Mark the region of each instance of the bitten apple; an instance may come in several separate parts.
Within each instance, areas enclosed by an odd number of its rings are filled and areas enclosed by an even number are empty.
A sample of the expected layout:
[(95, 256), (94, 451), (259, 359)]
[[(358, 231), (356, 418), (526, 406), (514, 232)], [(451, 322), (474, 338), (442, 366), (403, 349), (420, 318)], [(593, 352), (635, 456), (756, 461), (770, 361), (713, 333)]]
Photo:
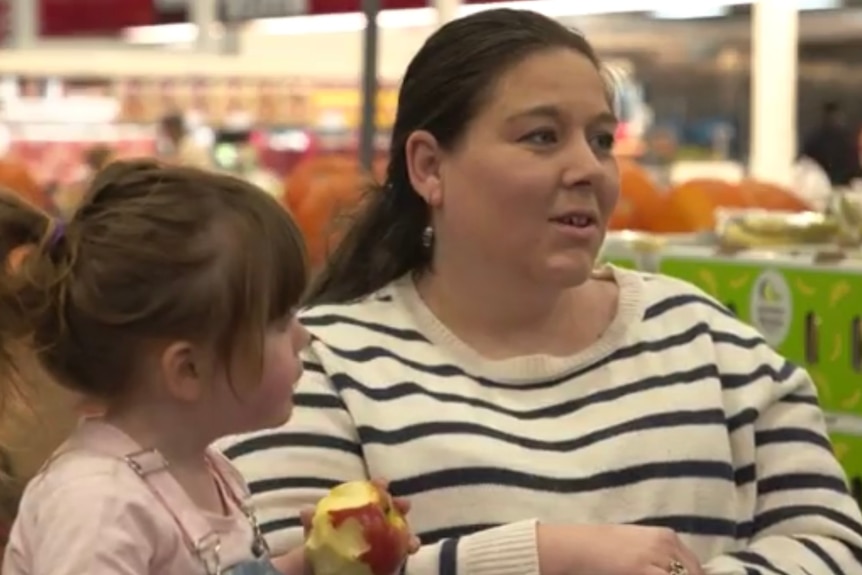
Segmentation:
[(364, 481), (352, 481), (337, 486), (317, 504), (312, 520), (311, 530), (305, 544), (307, 557), (316, 575), (396, 575), (408, 557), (410, 533), (405, 519), (393, 503), (391, 496), (372, 482)]

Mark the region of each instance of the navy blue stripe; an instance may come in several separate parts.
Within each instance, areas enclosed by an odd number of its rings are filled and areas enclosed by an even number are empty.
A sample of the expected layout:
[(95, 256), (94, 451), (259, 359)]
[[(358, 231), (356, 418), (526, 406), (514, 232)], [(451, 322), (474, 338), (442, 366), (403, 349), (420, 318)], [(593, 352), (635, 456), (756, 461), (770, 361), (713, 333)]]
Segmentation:
[[(711, 337), (712, 332), (706, 323), (699, 323), (678, 334), (652, 341), (642, 341), (627, 347), (621, 348), (591, 364), (569, 373), (562, 374), (552, 379), (520, 384), (517, 389), (528, 391), (548, 389), (563, 384), (568, 384), (570, 380), (618, 361), (633, 358), (643, 354), (665, 352), (676, 347), (690, 346), (699, 338), (704, 336)], [(442, 378), (466, 377), (486, 387), (512, 389), (511, 384), (498, 382), (490, 379), (469, 374), (459, 367), (451, 364), (427, 365), (402, 357), (390, 350), (377, 346), (371, 346), (350, 350), (345, 350), (328, 345), (329, 351), (349, 362), (364, 363), (380, 359), (389, 359), (416, 371)], [(754, 341), (739, 338), (740, 344), (745, 347)], [(734, 337), (727, 333), (728, 338)], [(329, 375), (334, 378), (335, 373)]]
[(246, 455), (253, 454), (270, 449), (289, 447), (294, 448), (306, 447), (341, 451), (359, 457), (363, 456), (361, 447), (354, 442), (334, 437), (316, 434), (283, 432), (269, 433), (240, 441), (224, 450), (224, 455), (230, 459), (235, 459)]
[(852, 518), (839, 511), (827, 507), (810, 505), (789, 505), (760, 513), (755, 519), (755, 533), (762, 533), (786, 521), (807, 517), (826, 519), (844, 527), (852, 533), (862, 533), (862, 526)]
[(507, 433), (501, 430), (470, 422), (456, 422), (434, 421), (417, 424), (391, 430), (382, 430), (369, 426), (359, 426), (358, 431), (362, 445), (367, 446), (376, 444), (394, 446), (429, 437), (444, 435), (463, 435), (478, 436), (529, 449), (553, 452), (573, 452), (599, 443), (603, 441), (634, 433), (640, 433), (656, 429), (663, 429), (687, 426), (724, 426), (725, 422), (723, 410), (718, 409), (678, 411), (651, 414), (617, 424), (572, 438), (555, 441), (549, 441)]
[(442, 403), (467, 405), (503, 415), (508, 415), (523, 420), (553, 419), (572, 414), (586, 407), (614, 401), (623, 397), (678, 385), (697, 384), (713, 380), (717, 381), (718, 373), (714, 365), (704, 365), (690, 370), (671, 373), (659, 376), (654, 376), (627, 383), (620, 383), (585, 396), (576, 398), (557, 404), (534, 409), (520, 410), (513, 409), (474, 397), (466, 397), (455, 393), (434, 391), (413, 382), (403, 382), (381, 387), (370, 387), (362, 384), (346, 374), (336, 373), (331, 376), (331, 383), (343, 396), (349, 391), (355, 392), (376, 403), (389, 402), (416, 395), (426, 396)]
[(419, 532), (417, 534), (423, 545), (435, 544), (446, 539), (455, 539), (500, 526), (498, 524), (472, 524), (468, 525), (463, 525), (451, 526), (439, 529)]
[(263, 522), (259, 525), (262, 534), (267, 535), (279, 531), (290, 529), (296, 529), (302, 527), (301, 519), (298, 517), (292, 517)]
[(760, 379), (765, 378), (771, 379), (779, 383), (786, 381), (798, 368), (790, 362), (786, 362), (778, 369), (766, 364), (759, 365), (753, 372), (741, 374), (729, 374), (725, 373), (721, 374), (722, 387), (725, 389), (737, 389), (748, 385), (755, 382)]
[(304, 372), (309, 373), (314, 373), (321, 374), (325, 376), (326, 372), (323, 367), (319, 364), (311, 361), (303, 360), (302, 364)]
[(683, 294), (670, 297), (651, 305), (646, 309), (643, 318), (647, 320), (653, 319), (662, 315), (674, 309), (694, 304), (703, 305), (715, 310), (728, 317), (736, 318), (726, 307), (719, 304), (706, 296), (694, 294)]
[(759, 416), (758, 410), (751, 408), (745, 408), (733, 416), (727, 419), (726, 425), (727, 423), (728, 432), (732, 433), (747, 425), (751, 425), (755, 423)]
[(797, 537), (796, 540), (819, 559), (828, 568), (831, 575), (844, 575), (842, 569), (838, 564), (819, 544), (804, 537)]
[(774, 428), (772, 429), (758, 430), (755, 434), (755, 443), (757, 447), (761, 447), (772, 444), (785, 443), (807, 443), (824, 449), (832, 453), (832, 446), (829, 439), (815, 431), (803, 428)]
[(704, 460), (684, 460), (680, 461), (652, 462), (606, 471), (584, 477), (569, 478), (545, 476), (492, 467), (465, 467), (446, 469), (392, 481), (389, 488), (394, 495), (408, 497), (435, 490), (448, 488), (484, 485), (506, 486), (548, 493), (582, 493), (629, 486), (645, 481), (660, 479), (667, 480), (697, 478), (733, 482), (734, 474), (731, 465), (727, 461)]
[(785, 396), (780, 401), (784, 403), (812, 405), (810, 406), (820, 407), (818, 398), (813, 395), (790, 394)]
[(397, 328), (374, 322), (370, 322), (357, 319), (353, 317), (341, 314), (323, 314), (321, 315), (305, 315), (300, 318), (302, 325), (311, 331), (317, 327), (322, 327), (335, 326), (344, 324), (374, 332), (398, 339), (402, 341), (409, 341), (430, 343), (426, 337), (417, 331), (412, 329)]
[(714, 343), (730, 345), (739, 348), (750, 350), (756, 349), (762, 346), (772, 350), (768, 343), (760, 336), (748, 337), (742, 337), (738, 334), (712, 330), (710, 333)]
[(335, 394), (307, 393), (295, 393), (293, 400), (294, 406), (299, 407), (315, 409), (332, 409), (345, 410), (346, 408), (343, 402), (339, 396)]
[(749, 483), (754, 482), (757, 478), (756, 464), (750, 464), (736, 469), (734, 474), (735, 484), (739, 487), (745, 486)]
[(248, 485), (250, 491), (253, 495), (257, 495), (269, 492), (290, 489), (317, 490), (328, 491), (342, 482), (338, 480), (308, 477), (278, 476), (249, 482)]
[(458, 571), (457, 569), (458, 539), (447, 539), (442, 542), (439, 551), (439, 575), (457, 575)]
[[(549, 380), (543, 380), (519, 385), (518, 389), (533, 391), (552, 388), (593, 371), (619, 361), (632, 358), (642, 354), (665, 352), (676, 347), (692, 345), (697, 339), (703, 336), (715, 337), (716, 332), (711, 331), (705, 324), (698, 324), (681, 333), (657, 340), (641, 342), (621, 349), (591, 364)], [(362, 348), (355, 350), (344, 350), (330, 346), (328, 348), (332, 353), (349, 361), (361, 363), (384, 358), (393, 360), (416, 371), (440, 377), (467, 377), (485, 386), (511, 389), (511, 384), (494, 381), (487, 378), (470, 375), (457, 366), (446, 364), (431, 366), (401, 357), (390, 350), (375, 346)], [(750, 374), (731, 375), (727, 387), (738, 387), (766, 376), (781, 378), (781, 370), (776, 370), (768, 366), (762, 366)], [(734, 345), (741, 348), (750, 349), (760, 344), (757, 338), (750, 339), (740, 338), (731, 334), (723, 334), (723, 339), (735, 341)]]
[(757, 492), (760, 496), (771, 493), (796, 490), (803, 490), (820, 489), (832, 491), (841, 495), (848, 495), (849, 491), (846, 483), (842, 478), (814, 473), (788, 473), (759, 479)]

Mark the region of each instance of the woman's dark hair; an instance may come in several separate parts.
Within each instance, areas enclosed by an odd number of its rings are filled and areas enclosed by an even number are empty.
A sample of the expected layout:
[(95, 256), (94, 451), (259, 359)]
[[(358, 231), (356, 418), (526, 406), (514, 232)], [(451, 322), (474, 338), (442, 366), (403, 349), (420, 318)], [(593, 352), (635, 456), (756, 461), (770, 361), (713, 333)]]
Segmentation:
[(412, 187), (408, 174), (405, 152), (406, 141), (413, 132), (424, 129), (435, 137), (440, 146), (450, 150), (457, 145), (485, 100), (495, 88), (498, 79), (513, 66), (536, 52), (560, 48), (571, 49), (583, 55), (600, 68), (598, 57), (584, 36), (550, 18), (534, 12), (508, 9), (493, 9), (451, 21), (432, 34), (409, 64), (400, 89), (397, 114), (392, 131), (389, 161), (385, 183), (369, 190), (357, 215), (314, 283), (307, 298), (307, 304), (338, 303), (354, 300), (370, 294), (408, 272), (423, 269), (429, 265), (431, 253), (422, 243), (422, 232), (429, 222), (428, 206)]
[(179, 338), (210, 346), (229, 370), (235, 360), (252, 376), (262, 367), (263, 339), (271, 323), (288, 318), (306, 288), (306, 255), (298, 228), (277, 201), (253, 185), (232, 177), (190, 168), (166, 167), (152, 161), (110, 163), (94, 180), (83, 203), (70, 221), (62, 224), (10, 194), (0, 195), (0, 383), (20, 376), (21, 359), (14, 352), (18, 343), (27, 341), (50, 376), (66, 387), (98, 399), (112, 400), (128, 391), (124, 388), (135, 376), (140, 352), (145, 345)]

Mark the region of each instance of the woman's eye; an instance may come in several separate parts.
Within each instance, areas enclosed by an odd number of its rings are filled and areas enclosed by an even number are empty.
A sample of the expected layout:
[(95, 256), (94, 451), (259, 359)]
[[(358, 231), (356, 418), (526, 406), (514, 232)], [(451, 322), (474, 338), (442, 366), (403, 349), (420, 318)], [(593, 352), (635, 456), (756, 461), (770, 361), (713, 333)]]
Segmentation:
[(556, 132), (549, 129), (542, 129), (531, 132), (522, 138), (521, 141), (534, 145), (543, 146), (556, 143), (558, 139)]

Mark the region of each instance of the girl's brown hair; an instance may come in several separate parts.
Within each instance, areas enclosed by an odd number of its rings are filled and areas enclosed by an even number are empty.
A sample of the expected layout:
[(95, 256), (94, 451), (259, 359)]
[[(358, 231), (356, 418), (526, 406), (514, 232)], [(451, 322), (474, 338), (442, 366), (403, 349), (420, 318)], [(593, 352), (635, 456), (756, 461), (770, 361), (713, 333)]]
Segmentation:
[(0, 273), (0, 381), (14, 381), (18, 371), (14, 349), (17, 342), (28, 341), (45, 370), (62, 385), (95, 398), (110, 400), (125, 393), (125, 387), (134, 377), (143, 344), (180, 339), (212, 345), (213, 351), (229, 365), (235, 359), (258, 370), (262, 366), (263, 338), (268, 325), (289, 316), (305, 289), (307, 278), (305, 251), (296, 225), (277, 201), (251, 184), (233, 177), (190, 168), (168, 167), (149, 160), (112, 163), (94, 179), (82, 204), (68, 223), (61, 223), (9, 194), (0, 194), (0, 262), (10, 262), (9, 255), (27, 245), (29, 251), (14, 270), (7, 264)]

